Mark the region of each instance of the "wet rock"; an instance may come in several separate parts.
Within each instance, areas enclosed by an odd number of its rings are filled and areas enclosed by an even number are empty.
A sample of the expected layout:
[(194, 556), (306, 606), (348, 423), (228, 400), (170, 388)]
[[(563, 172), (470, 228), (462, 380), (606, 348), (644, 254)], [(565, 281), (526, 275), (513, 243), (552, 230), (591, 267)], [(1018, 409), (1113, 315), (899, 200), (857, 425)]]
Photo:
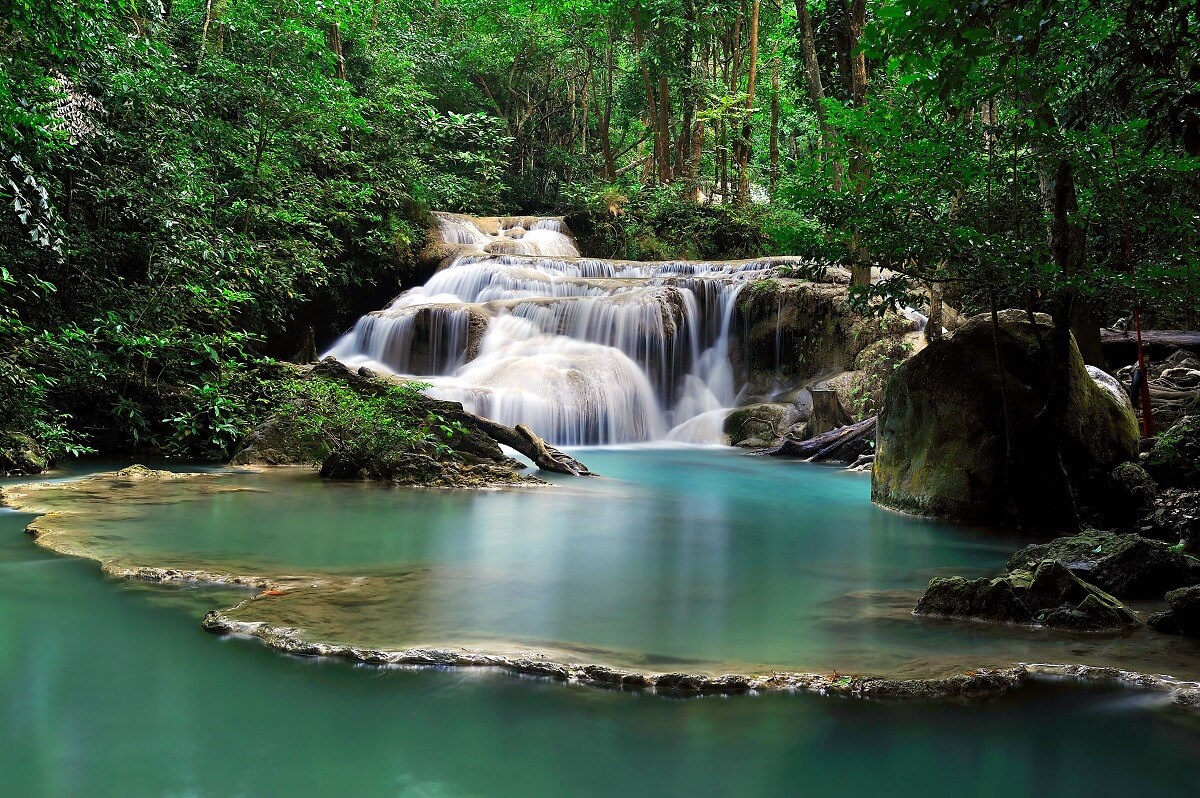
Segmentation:
[(188, 475), (162, 470), (155, 470), (139, 464), (135, 464), (113, 472), (112, 476), (119, 479), (130, 480), (144, 480), (167, 481), (187, 478)]
[(1153, 614), (1148, 621), (1152, 628), (1165, 633), (1181, 634), (1192, 637), (1200, 637), (1200, 583), (1192, 586), (1175, 590), (1167, 593), (1166, 598), (1169, 609), (1164, 612)]
[(874, 501), (894, 509), (970, 522), (1007, 523), (1020, 520), (1029, 526), (1053, 528), (1074, 519), (1072, 495), (1084, 502), (1109, 486), (1095, 475), (1107, 475), (1120, 463), (1137, 460), (1139, 439), (1136, 420), (1128, 403), (1091, 377), (1073, 344), (1069, 366), (1071, 384), (1060, 466), (1059, 453), (1048, 447), (1044, 425), (1038, 421), (1049, 392), (1049, 371), (1037, 339), (1050, 336), (1050, 317), (1039, 315), (1034, 326), (1023, 311), (1003, 311), (998, 333), (1015, 448), (1012, 468), (1006, 468), (1005, 424), (990, 315), (973, 316), (949, 338), (934, 342), (900, 366), (887, 387), (880, 415), (872, 492)]
[(760, 403), (736, 409), (727, 416), (724, 423), (724, 431), (730, 438), (731, 445), (745, 447), (765, 447), (774, 445), (790, 427), (799, 421), (799, 414), (793, 405), (780, 403)]
[(912, 331), (912, 321), (898, 314), (889, 314), (883, 322), (854, 313), (847, 304), (847, 286), (833, 280), (830, 276), (818, 281), (787, 279), (758, 280), (745, 287), (739, 295), (732, 327), (731, 361), (737, 383), (746, 385), (750, 396), (769, 396), (783, 386), (799, 386), (816, 376), (854, 371), (857, 355), (877, 340)]
[(1059, 538), (1049, 543), (1030, 545), (1015, 553), (1010, 559), (1007, 566), (1009, 572), (1028, 570), (1036, 564), (1048, 559), (1060, 562), (1076, 576), (1116, 596), (1127, 598), (1157, 597), (1170, 590), (1200, 581), (1200, 559), (1183, 554), (1163, 542), (1129, 534), (1118, 534), (1091, 530), (1079, 535)]
[(0, 475), (30, 475), (39, 474), (53, 466), (53, 460), (47, 451), (30, 436), (24, 433), (12, 431), (0, 431)]
[(1032, 623), (1032, 614), (1017, 598), (1009, 581), (1003, 578), (968, 580), (960, 576), (944, 578), (935, 578), (931, 580), (926, 591), (914, 609), (915, 614), (968, 618), (1011, 623)]
[(992, 579), (967, 580), (961, 577), (934, 578), (914, 610), (915, 614), (966, 618), (1005, 623), (1033, 623), (1054, 628), (1074, 631), (1103, 632), (1119, 631), (1139, 624), (1135, 613), (1111, 595), (1077, 578), (1062, 564), (1054, 560), (1043, 560), (1032, 570), (1015, 571)]
[(1043, 560), (1038, 564), (1028, 588), (1021, 594), (1021, 601), (1033, 614), (1036, 621), (1049, 627), (1086, 631), (1100, 631), (1120, 629), (1140, 625), (1136, 614), (1114, 597), (1075, 576), (1066, 566), (1056, 560)]

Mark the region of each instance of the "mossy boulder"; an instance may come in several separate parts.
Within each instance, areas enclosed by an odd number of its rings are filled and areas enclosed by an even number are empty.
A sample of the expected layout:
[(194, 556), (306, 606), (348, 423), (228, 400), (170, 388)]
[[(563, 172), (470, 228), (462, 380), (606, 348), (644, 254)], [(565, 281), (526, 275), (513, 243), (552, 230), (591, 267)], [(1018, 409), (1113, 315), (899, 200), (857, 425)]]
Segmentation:
[(1158, 492), (1158, 485), (1144, 468), (1134, 462), (1124, 462), (1113, 469), (1108, 476), (1109, 490), (1097, 495), (1096, 499), (1104, 517), (1119, 525), (1127, 525), (1143, 517), (1154, 508)]
[(30, 436), (24, 433), (12, 431), (0, 431), (0, 475), (28, 475), (39, 474), (53, 466), (53, 459), (46, 450)]
[(932, 579), (913, 613), (920, 615), (926, 615), (967, 618), (997, 622), (1026, 624), (1034, 622), (1032, 615), (1017, 597), (1009, 580), (1004, 577), (968, 580), (960, 576)]
[(761, 403), (735, 409), (725, 418), (724, 431), (730, 438), (730, 443), (735, 446), (760, 448), (773, 445), (795, 424), (804, 420), (795, 405), (783, 403)]
[[(505, 455), (497, 441), (481, 428), (482, 420), (464, 410), (460, 403), (443, 401), (415, 394), (403, 411), (406, 423), (415, 428), (429, 424), (428, 419), (435, 418), (438, 426), (454, 430), (435, 451), (389, 448), (382, 444), (352, 451), (336, 450), (329, 452), (313, 450), (311, 438), (298, 429), (289, 413), (278, 414), (262, 424), (248, 437), (231, 461), (237, 465), (321, 464), (321, 475), (331, 479), (368, 479), (392, 481), (399, 484), (456, 487), (475, 487), (529, 480), (519, 474), (520, 464)], [(337, 384), (358, 397), (379, 397), (395, 389), (399, 381), (362, 369), (356, 372), (331, 357), (299, 372), (299, 381), (322, 381)]]
[(1136, 614), (1112, 595), (1078, 578), (1064, 565), (1056, 560), (1046, 559), (1032, 565), (1029, 569), (1015, 571), (992, 579), (967, 580), (961, 577), (934, 578), (914, 610), (914, 614), (965, 618), (1006, 623), (1030, 623), (1069, 631), (1113, 632), (1140, 625)]
[(1200, 413), (1185, 416), (1177, 423), (1158, 435), (1147, 460), (1147, 468), (1158, 481), (1166, 485), (1184, 488), (1200, 488)]
[(1200, 581), (1200, 559), (1185, 554), (1162, 542), (1134, 535), (1124, 535), (1092, 530), (1079, 535), (1058, 538), (1049, 543), (1030, 545), (1015, 553), (1006, 566), (1010, 573), (1029, 569), (1036, 563), (1049, 559), (1058, 561), (1079, 578), (1121, 598), (1144, 598), (1161, 596), (1167, 591)]
[[(969, 522), (1025, 524), (1053, 528), (1072, 516), (1072, 495), (1088, 506), (1108, 488), (1107, 477), (1117, 465), (1137, 459), (1139, 438), (1135, 416), (1126, 398), (1092, 378), (1072, 341), (1068, 366), (1070, 381), (1065, 428), (1061, 430), (1061, 455), (1049, 444), (1041, 414), (1049, 396), (1051, 371), (1048, 354), (1051, 321), (1040, 313), (1032, 323), (1024, 311), (1001, 312), (995, 341), (989, 315), (970, 317), (951, 337), (932, 343), (897, 368), (886, 389), (880, 414), (872, 488), (873, 501), (893, 509)], [(1008, 460), (1001, 386), (1007, 394), (1013, 450)], [(997, 373), (995, 349), (998, 343), (1004, 376)]]
[(1166, 612), (1152, 614), (1148, 620), (1149, 625), (1159, 631), (1196, 637), (1200, 637), (1200, 583), (1192, 586), (1175, 590), (1165, 594), (1169, 608)]

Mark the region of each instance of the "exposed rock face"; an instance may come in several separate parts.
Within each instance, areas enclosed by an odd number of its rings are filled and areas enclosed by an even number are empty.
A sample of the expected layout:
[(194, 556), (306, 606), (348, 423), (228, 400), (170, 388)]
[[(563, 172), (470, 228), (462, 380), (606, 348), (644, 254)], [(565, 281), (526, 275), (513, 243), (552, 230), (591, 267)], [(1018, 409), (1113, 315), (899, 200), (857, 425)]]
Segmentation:
[(1189, 587), (1175, 590), (1165, 594), (1169, 609), (1164, 612), (1152, 614), (1148, 620), (1149, 625), (1159, 631), (1196, 637), (1200, 637), (1200, 583)]
[(1200, 581), (1200, 559), (1183, 554), (1162, 542), (1133, 535), (1123, 535), (1106, 532), (1090, 531), (1083, 534), (1059, 538), (1049, 543), (1030, 545), (1014, 554), (1007, 565), (1008, 572), (1024, 571), (1047, 559), (1057, 560), (1078, 577), (1116, 596), (1127, 598), (1157, 597), (1170, 590)]
[(1039, 561), (1031, 570), (1020, 570), (992, 579), (967, 580), (962, 577), (934, 578), (914, 610), (914, 614), (957, 617), (1008, 623), (1031, 623), (1071, 631), (1112, 632), (1139, 625), (1136, 614), (1114, 597), (1077, 577), (1064, 565), (1053, 559)]
[(30, 436), (21, 432), (0, 431), (0, 475), (12, 474), (19, 475), (28, 475), (39, 474), (53, 466), (53, 460), (46, 451)]
[[(1013, 461), (1006, 469), (1005, 423), (990, 317), (985, 314), (968, 319), (951, 337), (933, 343), (900, 366), (889, 383), (880, 413), (872, 492), (874, 501), (899, 510), (971, 522), (1002, 523), (1020, 519), (1031, 525), (1052, 527), (1068, 515), (1072, 491), (1084, 506), (1108, 488), (1107, 475), (1119, 464), (1137, 459), (1139, 439), (1136, 421), (1128, 400), (1092, 379), (1073, 344), (1071, 349), (1067, 428), (1063, 432), (1061, 466), (1038, 421), (1049, 394), (1050, 369), (1037, 338), (1049, 339), (1050, 317), (1038, 315), (1036, 331), (1023, 311), (1005, 311), (1000, 314), (999, 345), (1013, 433)], [(1012, 488), (1006, 491), (1006, 472)], [(1064, 469), (1071, 489), (1062, 478)]]
[(914, 323), (902, 316), (890, 315), (882, 322), (852, 312), (847, 304), (847, 290), (842, 272), (829, 269), (823, 281), (811, 282), (791, 278), (755, 281), (741, 291), (733, 321), (734, 340), (731, 351), (736, 383), (746, 385), (750, 396), (766, 396), (784, 385), (796, 386), (809, 382), (816, 376), (854, 371), (857, 356), (875, 342), (911, 331)]

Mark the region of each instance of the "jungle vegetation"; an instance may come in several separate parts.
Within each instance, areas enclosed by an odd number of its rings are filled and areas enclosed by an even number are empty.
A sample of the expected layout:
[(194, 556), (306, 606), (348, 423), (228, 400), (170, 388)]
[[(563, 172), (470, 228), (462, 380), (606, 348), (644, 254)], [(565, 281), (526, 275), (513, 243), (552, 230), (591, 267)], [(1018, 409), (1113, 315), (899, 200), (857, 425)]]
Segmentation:
[[(544, 212), (569, 214), (600, 255), (648, 258), (802, 254), (842, 263), (853, 269), (864, 309), (898, 300), (938, 309), (943, 300), (969, 313), (1012, 306), (1053, 313), (1059, 349), (1073, 328), (1087, 356), (1099, 325), (1127, 323), (1135, 308), (1146, 325), (1195, 328), (1200, 283), (1200, 0), (248, 0), (4, 0), (0, 19), (0, 429), (26, 431), (55, 453), (148, 450), (196, 456), (222, 456), (256, 419), (269, 358), (293, 355), (309, 325), (325, 338), (411, 280), (431, 208), (475, 213)], [(889, 269), (892, 278), (867, 286), (871, 265)]]

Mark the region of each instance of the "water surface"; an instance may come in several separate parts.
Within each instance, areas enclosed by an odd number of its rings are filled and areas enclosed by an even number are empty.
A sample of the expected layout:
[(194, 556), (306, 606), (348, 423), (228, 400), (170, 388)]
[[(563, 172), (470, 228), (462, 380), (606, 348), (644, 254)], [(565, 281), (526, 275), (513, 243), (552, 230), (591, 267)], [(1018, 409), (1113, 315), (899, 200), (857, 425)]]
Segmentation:
[[(1119, 636), (1071, 636), (1050, 630), (915, 618), (910, 612), (930, 576), (951, 573), (973, 576), (997, 572), (1022, 539), (899, 515), (870, 505), (868, 477), (813, 465), (750, 457), (721, 448), (639, 448), (582, 451), (579, 455), (604, 479), (563, 479), (559, 488), (477, 492), (396, 489), (373, 484), (322, 483), (305, 470), (235, 474), (199, 484), (165, 483), (122, 502), (105, 495), (70, 522), (83, 527), (82, 549), (132, 565), (332, 577), (326, 584), (248, 603), (230, 614), (237, 618), (299, 628), (308, 639), (378, 648), (436, 647), (500, 653), (535, 651), (562, 659), (652, 670), (718, 673), (784, 670), (902, 676), (940, 676), (1021, 662), (1077, 662), (1195, 678), (1200, 675), (1200, 642), (1142, 630)], [(79, 502), (77, 494), (63, 494), (63, 507)]]
[(203, 608), (227, 596), (104, 581), (91, 562), (60, 557), (33, 546), (19, 532), (29, 517), (0, 511), (0, 766), (4, 794), (28, 796), (260, 796), (273, 794), (439, 796), (779, 795), (1001, 796), (1196, 795), (1200, 734), (1196, 720), (1161, 705), (1159, 697), (1110, 689), (1031, 683), (999, 702), (980, 706), (891, 704), (792, 694), (680, 700), (553, 683), (485, 671), (389, 670), (284, 656), (237, 640), (213, 638), (197, 627)]

